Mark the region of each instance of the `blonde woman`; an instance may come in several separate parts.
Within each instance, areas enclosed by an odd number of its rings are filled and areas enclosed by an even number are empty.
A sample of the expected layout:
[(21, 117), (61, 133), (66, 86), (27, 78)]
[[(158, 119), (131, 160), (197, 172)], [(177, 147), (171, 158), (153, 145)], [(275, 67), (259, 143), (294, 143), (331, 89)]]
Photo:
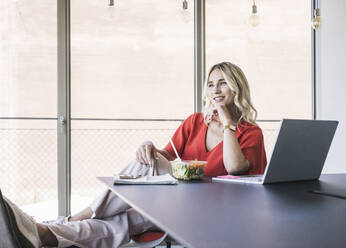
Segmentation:
[[(266, 164), (266, 156), (264, 146), (262, 131), (256, 124), (257, 111), (252, 105), (248, 83), (244, 74), (238, 66), (228, 62), (222, 62), (211, 67), (204, 85), (204, 114), (200, 113), (196, 113), (188, 117), (173, 135), (172, 139), (181, 158), (185, 160), (195, 159), (208, 161), (205, 171), (205, 176), (215, 176), (229, 174), (263, 174)], [(153, 144), (148, 142), (140, 147), (137, 152), (137, 159), (144, 164), (150, 164), (152, 157), (159, 153), (169, 160), (175, 159), (175, 154), (169, 142), (163, 150), (158, 150)]]
[[(205, 171), (205, 176), (215, 176), (229, 174), (263, 174), (266, 162), (262, 131), (255, 123), (257, 113), (251, 102), (249, 87), (245, 75), (239, 67), (228, 62), (213, 65), (208, 74), (204, 87), (205, 113), (195, 113), (188, 117), (175, 132), (172, 139), (181, 158), (185, 160), (191, 160), (195, 159), (208, 161)], [(80, 247), (117, 247), (129, 241), (131, 235), (139, 234), (146, 231), (157, 229), (154, 225), (139, 214), (114, 194), (107, 190), (94, 201), (91, 205), (74, 216), (61, 218), (55, 221), (42, 224), (37, 223), (21, 211), (17, 206), (7, 199), (0, 196), (0, 214), (4, 214), (13, 227), (12, 234), (14, 240), (29, 247), (51, 246), (68, 247), (74, 245)], [(157, 149), (151, 141), (142, 144), (137, 150), (135, 163), (146, 168), (152, 164), (153, 159), (157, 159), (158, 171), (169, 172), (167, 160), (175, 160), (175, 154), (169, 142), (162, 150)]]

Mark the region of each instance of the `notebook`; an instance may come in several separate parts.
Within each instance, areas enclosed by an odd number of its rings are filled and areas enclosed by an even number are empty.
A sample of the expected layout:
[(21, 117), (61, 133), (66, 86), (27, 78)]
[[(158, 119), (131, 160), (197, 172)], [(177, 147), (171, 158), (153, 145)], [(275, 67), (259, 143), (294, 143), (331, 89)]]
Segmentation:
[(315, 180), (319, 178), (331, 144), (339, 121), (315, 120), (282, 119), (281, 123), (274, 147), (265, 171), (263, 175), (233, 176), (229, 175), (217, 177), (213, 177), (211, 181), (218, 182), (252, 183), (259, 184), (275, 183), (308, 180)]
[(177, 184), (178, 182), (178, 180), (174, 178), (169, 174), (167, 173), (168, 174), (153, 176), (143, 176), (133, 179), (128, 179), (120, 178), (120, 176), (119, 175), (115, 175), (114, 178), (114, 184), (135, 184), (144, 185), (149, 184), (153, 185), (157, 184), (161, 185), (166, 184)]

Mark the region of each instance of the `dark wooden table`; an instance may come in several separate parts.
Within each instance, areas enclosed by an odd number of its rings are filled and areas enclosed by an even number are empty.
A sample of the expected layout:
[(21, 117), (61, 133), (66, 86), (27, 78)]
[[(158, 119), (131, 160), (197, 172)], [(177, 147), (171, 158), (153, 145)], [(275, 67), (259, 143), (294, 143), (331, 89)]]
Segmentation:
[(329, 175), (322, 175), (319, 181), (311, 181), (265, 185), (258, 185), (212, 182), (208, 179), (175, 185), (118, 185), (114, 186), (111, 177), (99, 177), (98, 179), (116, 194), (139, 212), (158, 226), (169, 233), (173, 238), (187, 247), (195, 248), (250, 247), (264, 248), (297, 247), (346, 247), (346, 200), (338, 198), (314, 194), (307, 191), (312, 190), (319, 190), (346, 196), (346, 174), (331, 174)]

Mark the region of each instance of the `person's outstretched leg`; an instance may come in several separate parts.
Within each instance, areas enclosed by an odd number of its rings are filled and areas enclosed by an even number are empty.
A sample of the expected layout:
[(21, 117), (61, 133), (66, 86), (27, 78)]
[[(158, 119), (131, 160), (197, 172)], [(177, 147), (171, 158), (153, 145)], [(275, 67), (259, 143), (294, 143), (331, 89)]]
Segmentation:
[[(59, 247), (68, 247), (74, 245), (79, 247), (100, 248), (114, 248), (129, 242), (131, 236), (151, 230), (159, 230), (156, 226), (133, 209), (131, 208), (112, 217), (107, 217), (103, 219), (88, 219), (81, 221), (70, 222), (63, 224), (57, 224), (40, 227), (46, 229), (48, 228), (51, 233), (57, 240)], [(48, 239), (49, 235), (46, 230), (43, 230), (45, 239), (42, 239), (42, 243), (49, 245), (57, 245), (52, 238)]]
[[(17, 230), (18, 240), (30, 247), (37, 248), (43, 246), (54, 246), (67, 247), (72, 245), (76, 245), (81, 247), (115, 247), (129, 240), (128, 227), (128, 222), (126, 210), (129, 206), (121, 204), (119, 205), (125, 207), (118, 211), (123, 213), (102, 220), (88, 219), (84, 221), (70, 222), (66, 222), (63, 224), (58, 224), (48, 225), (35, 223), (35, 220), (26, 214), (12, 202), (5, 197), (3, 201), (9, 213), (9, 217)], [(100, 199), (104, 199), (100, 203), (109, 203), (107, 204), (100, 204), (102, 212), (109, 213), (105, 210), (102, 210), (104, 206), (115, 206), (117, 205), (108, 202), (114, 202), (107, 197), (113, 194), (107, 192)], [(89, 211), (76, 215), (82, 218), (88, 218)], [(96, 245), (90, 246), (91, 241)], [(114, 242), (115, 246), (111, 246)], [(117, 212), (113, 210), (112, 213)]]
[(154, 225), (131, 208), (114, 216), (103, 219), (88, 219), (81, 221), (68, 222), (64, 224), (60, 224), (46, 225), (37, 223), (23, 212), (13, 203), (6, 199), (6, 205), (11, 210), (13, 222), (17, 225), (20, 236), (20, 240), (29, 247), (38, 248), (42, 246), (51, 246), (68, 247), (74, 245), (79, 247), (98, 248), (118, 247), (130, 241), (130, 236), (136, 234), (144, 232), (148, 230), (157, 229)]
[[(90, 218), (97, 219), (101, 219), (114, 216), (120, 213), (125, 211), (130, 208), (130, 206), (122, 200), (110, 190), (106, 190), (106, 191), (102, 193), (99, 197), (95, 199), (87, 209), (80, 213), (76, 215), (76, 217), (85, 215), (86, 216), (91, 214)], [(75, 217), (74, 215), (72, 218)]]
[[(74, 245), (78, 245), (82, 247), (90, 247), (90, 242), (90, 240), (94, 240), (95, 246), (91, 247), (111, 247), (110, 244), (120, 244), (129, 240), (129, 230), (132, 230), (130, 234), (139, 233), (143, 230), (150, 229), (153, 225), (135, 212), (127, 211), (131, 207), (123, 201), (112, 192), (108, 190), (102, 194), (87, 208), (69, 218), (67, 217), (62, 221), (57, 222), (52, 225), (37, 224), (34, 220), (21, 211), (16, 205), (9, 201), (4, 201), (11, 214), (11, 218), (18, 228), (23, 240), (30, 243), (30, 247), (39, 247), (43, 245), (53, 245), (62, 244), (67, 246)], [(164, 172), (168, 172), (170, 168), (164, 165)], [(95, 233), (93, 237), (93, 230), (99, 230)], [(128, 217), (129, 213), (134, 218)], [(59, 234), (66, 235), (61, 237)], [(130, 222), (130, 229), (128, 222)], [(85, 246), (82, 245), (84, 241)], [(135, 166), (130, 165), (134, 168)]]
[[(12, 227), (16, 229), (15, 234), (20, 243), (28, 247), (38, 248), (42, 246), (51, 246), (68, 247), (74, 245), (79, 247), (100, 248), (117, 247), (129, 241), (130, 240), (129, 227), (129, 218), (134, 224), (134, 233), (140, 226), (140, 219), (134, 218), (132, 215), (131, 219), (126, 211), (122, 212), (115, 216), (109, 217), (102, 220), (94, 219), (89, 219), (82, 221), (68, 222), (64, 224), (60, 224), (46, 225), (37, 223), (22, 211), (13, 203), (4, 197), (4, 204), (9, 213), (9, 219), (11, 219)], [(148, 225), (145, 220), (144, 227), (145, 230)]]
[(115, 216), (104, 218), (106, 219), (88, 219), (81, 221), (75, 221), (62, 224), (55, 224), (47, 226), (51, 232), (57, 239), (59, 247), (68, 247), (74, 245), (83, 248), (83, 247), (94, 248), (107, 248), (118, 247), (123, 244), (129, 242), (130, 238), (127, 212), (125, 211)]

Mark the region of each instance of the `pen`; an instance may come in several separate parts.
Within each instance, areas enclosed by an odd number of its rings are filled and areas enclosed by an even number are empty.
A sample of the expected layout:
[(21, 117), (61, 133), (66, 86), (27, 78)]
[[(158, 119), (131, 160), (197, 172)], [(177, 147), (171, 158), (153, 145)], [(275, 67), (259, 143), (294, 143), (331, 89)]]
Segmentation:
[(310, 190), (309, 192), (316, 194), (318, 194), (328, 196), (337, 198), (344, 199), (346, 200), (346, 196), (335, 194), (330, 193), (326, 192), (324, 192), (317, 190)]

